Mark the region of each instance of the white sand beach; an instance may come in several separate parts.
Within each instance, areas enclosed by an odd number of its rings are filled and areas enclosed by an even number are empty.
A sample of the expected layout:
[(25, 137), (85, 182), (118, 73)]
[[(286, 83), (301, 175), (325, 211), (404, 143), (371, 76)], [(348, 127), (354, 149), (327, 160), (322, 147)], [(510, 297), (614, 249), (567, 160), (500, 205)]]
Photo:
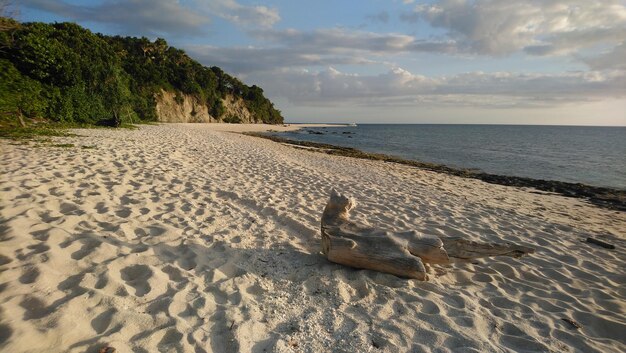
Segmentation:
[[(626, 352), (626, 213), (600, 208), (577, 199), (430, 172), (396, 164), (328, 155), (226, 131), (299, 128), (216, 124), (167, 124), (130, 130), (94, 129), (76, 131), (81, 137), (54, 138), (55, 143), (73, 143), (69, 148), (17, 144), (0, 139), (2, 154), (0, 182), (0, 352), (96, 352), (109, 345), (118, 353), (135, 352), (609, 352)], [(520, 258), (500, 257), (449, 266), (432, 266), (427, 283), (330, 263), (320, 252), (320, 217), (332, 187), (358, 200), (352, 218), (383, 228), (416, 231), (443, 236), (461, 236), (472, 240), (511, 242), (536, 248), (536, 253)], [(616, 245), (614, 251), (580, 241), (591, 235)], [(571, 319), (583, 326), (578, 329), (562, 319)]]

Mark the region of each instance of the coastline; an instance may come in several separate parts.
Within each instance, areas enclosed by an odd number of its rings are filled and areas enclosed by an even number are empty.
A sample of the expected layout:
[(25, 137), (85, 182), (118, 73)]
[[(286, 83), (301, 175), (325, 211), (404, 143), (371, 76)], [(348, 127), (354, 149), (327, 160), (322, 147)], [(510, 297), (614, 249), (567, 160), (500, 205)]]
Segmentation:
[[(491, 352), (514, 351), (605, 352), (626, 350), (623, 285), (626, 274), (625, 214), (589, 204), (581, 199), (508, 187), (394, 163), (311, 152), (234, 132), (252, 127), (222, 124), (165, 124), (141, 126), (133, 130), (92, 129), (75, 131), (80, 137), (52, 137), (57, 146), (74, 144), (69, 148), (13, 144), (0, 139), (3, 152), (0, 209), (3, 229), (0, 251), (0, 349), (15, 352), (96, 352), (106, 344), (120, 351), (291, 352), (347, 351), (414, 352)], [(423, 282), (333, 264), (320, 254), (319, 221), (331, 187), (356, 198), (359, 205), (352, 218), (385, 229), (404, 230), (490, 242), (505, 241), (536, 248), (535, 254), (521, 258), (496, 258), (430, 268), (431, 281)], [(617, 246), (612, 251), (580, 241), (591, 235)], [(581, 324), (575, 329), (565, 318)]]
[(289, 139), (279, 136), (265, 134), (264, 131), (249, 131), (242, 134), (268, 139), (272, 141), (297, 147), (305, 147), (311, 151), (356, 158), (382, 161), (401, 164), (450, 175), (481, 180), (489, 183), (508, 186), (532, 188), (546, 192), (556, 193), (565, 196), (585, 199), (598, 206), (626, 212), (626, 190), (588, 185), (581, 183), (574, 183), (552, 180), (535, 179), (527, 177), (500, 175), (450, 167), (442, 164), (429, 163), (406, 159), (385, 154), (365, 152), (354, 148), (322, 143)]
[(213, 131), (229, 132), (250, 133), (277, 132), (281, 132), (292, 131), (307, 128), (316, 128), (333, 127), (348, 126), (344, 124), (328, 124), (306, 123), (291, 123), (271, 125), (269, 124), (237, 124), (215, 123), (211, 123), (209, 128)]

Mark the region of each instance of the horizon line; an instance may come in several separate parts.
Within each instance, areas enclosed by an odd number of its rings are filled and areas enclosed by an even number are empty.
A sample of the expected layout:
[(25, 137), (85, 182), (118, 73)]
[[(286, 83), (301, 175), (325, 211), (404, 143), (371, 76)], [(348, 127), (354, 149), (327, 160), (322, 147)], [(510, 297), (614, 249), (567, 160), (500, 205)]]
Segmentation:
[(357, 124), (366, 125), (478, 125), (491, 126), (495, 125), (500, 126), (542, 126), (565, 127), (613, 127), (626, 128), (626, 125), (598, 125), (564, 124), (525, 124), (521, 123), (517, 124), (499, 123), (412, 123), (390, 122), (383, 123), (369, 122), (299, 122), (288, 122), (286, 121), (282, 124), (317, 124), (340, 125), (344, 125), (353, 123)]

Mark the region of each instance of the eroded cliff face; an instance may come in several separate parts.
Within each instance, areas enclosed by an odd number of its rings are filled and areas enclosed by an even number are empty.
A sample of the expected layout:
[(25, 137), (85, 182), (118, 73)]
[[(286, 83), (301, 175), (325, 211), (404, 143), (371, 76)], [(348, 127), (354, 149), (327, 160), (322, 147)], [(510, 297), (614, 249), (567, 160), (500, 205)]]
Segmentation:
[(221, 116), (215, 117), (210, 114), (207, 105), (190, 95), (162, 90), (156, 97), (156, 111), (159, 122), (176, 123), (215, 123), (226, 122), (249, 123), (256, 123), (257, 121), (247, 108), (244, 103), (243, 99), (229, 95), (221, 101), (225, 110)]
[(221, 119), (226, 122), (253, 123), (257, 123), (257, 121), (246, 107), (244, 101), (240, 98), (229, 95), (224, 99), (221, 100), (225, 109), (225, 112)]
[(156, 111), (159, 122), (182, 123), (205, 123), (216, 122), (216, 119), (209, 114), (207, 106), (198, 101), (197, 99), (191, 96), (178, 93), (178, 99), (176, 93), (163, 90), (156, 97)]

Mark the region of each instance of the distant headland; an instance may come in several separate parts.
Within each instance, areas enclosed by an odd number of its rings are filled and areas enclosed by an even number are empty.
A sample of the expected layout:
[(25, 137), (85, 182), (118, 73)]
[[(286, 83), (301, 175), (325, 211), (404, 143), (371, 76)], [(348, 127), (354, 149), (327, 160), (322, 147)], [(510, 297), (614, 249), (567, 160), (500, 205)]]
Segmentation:
[(34, 120), (43, 120), (74, 125), (96, 125), (117, 126), (141, 122), (211, 122), (279, 124), (283, 122), (281, 112), (265, 97), (261, 88), (255, 85), (249, 86), (215, 66), (206, 67), (191, 58), (182, 50), (169, 46), (165, 40), (160, 38), (152, 42), (146, 38), (111, 36), (96, 34), (74, 23), (20, 23), (10, 18), (0, 18), (0, 103), (1, 123), (3, 128), (18, 124), (23, 126)]

